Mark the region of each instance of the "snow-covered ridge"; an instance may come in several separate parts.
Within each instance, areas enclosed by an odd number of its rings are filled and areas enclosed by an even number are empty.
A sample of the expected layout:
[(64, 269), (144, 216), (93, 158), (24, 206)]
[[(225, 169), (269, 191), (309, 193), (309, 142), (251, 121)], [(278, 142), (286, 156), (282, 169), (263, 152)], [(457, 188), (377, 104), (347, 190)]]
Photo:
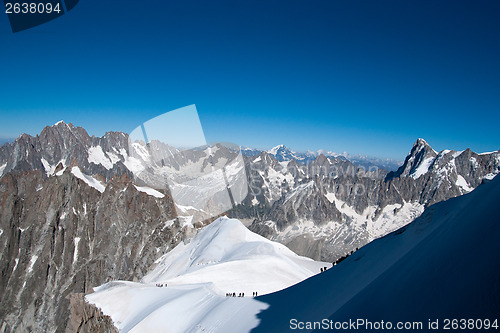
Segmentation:
[(102, 193), (103, 193), (105, 189), (105, 185), (104, 185), (99, 181), (93, 177), (82, 173), (79, 167), (76, 166), (71, 169), (71, 173), (76, 177), (84, 181), (86, 184)]
[(162, 193), (156, 190), (149, 187), (141, 186), (134, 185), (137, 190), (145, 193), (152, 196), (158, 198), (162, 198), (166, 196)]
[[(467, 193), (473, 190), (475, 188), (469, 185), (463, 175), (459, 174), (456, 161), (464, 154), (471, 153), (466, 150), (461, 151), (457, 151), (445, 149), (437, 153), (421, 138), (414, 146), (415, 151), (412, 151), (409, 155), (409, 159), (406, 163), (414, 163), (416, 156), (427, 147), (433, 153), (428, 153), (419, 163), (415, 165), (413, 170), (408, 175), (414, 179), (417, 179), (428, 173), (433, 173), (441, 176), (442, 179), (446, 178), (452, 173), (456, 173), (457, 175), (456, 185), (460, 187), (463, 191), (463, 193)], [(500, 165), (500, 151), (496, 151), (494, 152), (476, 154), (470, 157), (469, 161), (475, 169), (479, 168), (479, 164), (476, 158), (482, 158), (492, 154), (497, 161), (497, 165)], [(492, 179), (491, 175), (499, 174), (500, 170), (498, 168), (493, 172), (484, 177), (486, 179)], [(415, 156), (411, 156), (412, 152)]]
[(285, 246), (267, 239), (250, 231), (238, 220), (222, 217), (202, 229), (196, 237), (188, 244), (182, 243), (158, 260), (158, 266), (144, 277), (143, 282), (147, 283), (162, 282), (174, 284), (197, 283), (212, 283), (221, 294), (235, 290), (250, 293), (254, 290), (262, 294), (277, 291), (319, 272), (320, 267), (331, 264), (316, 262), (311, 259), (298, 256)]
[[(222, 217), (205, 227), (187, 244), (182, 243), (157, 261), (157, 266), (138, 283), (119, 281), (111, 282), (95, 289), (94, 293), (87, 296), (87, 300), (101, 308), (104, 313), (110, 316), (121, 332), (142, 332), (146, 331), (165, 332), (187, 332), (204, 329), (197, 326), (202, 318), (231, 322), (233, 331), (244, 331), (257, 325), (258, 321), (254, 319), (232, 322), (230, 318), (225, 318), (225, 312), (249, 305), (256, 311), (266, 308), (252, 302), (253, 291), (261, 295), (283, 289), (320, 272), (321, 267), (332, 267), (331, 263), (318, 262), (308, 258), (298, 256), (283, 245), (268, 240), (248, 230), (238, 220)], [(226, 297), (226, 293), (244, 293), (245, 297)], [(164, 287), (157, 287), (158, 283)]]
[(7, 163), (4, 163), (4, 164), (0, 166), (0, 176), (2, 176), (5, 169), (7, 165)]
[(277, 146), (276, 146), (272, 148), (267, 152), (272, 155), (273, 155), (277, 154), (279, 150), (283, 150), (287, 148), (283, 145), (279, 145)]

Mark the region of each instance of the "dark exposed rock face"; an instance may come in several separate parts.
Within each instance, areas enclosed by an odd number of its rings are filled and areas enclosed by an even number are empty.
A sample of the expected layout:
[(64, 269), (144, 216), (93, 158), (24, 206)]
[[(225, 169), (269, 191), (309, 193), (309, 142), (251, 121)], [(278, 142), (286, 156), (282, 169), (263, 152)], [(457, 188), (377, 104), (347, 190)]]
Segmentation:
[(161, 199), (137, 191), (126, 175), (112, 179), (102, 194), (74, 176), (67, 170), (63, 175), (46, 178), (41, 171), (30, 171), (22, 173), (9, 173), (0, 179), (0, 228), (2, 232), (0, 239), (0, 264), (1, 270), (0, 293), (1, 297), (0, 316), (8, 325), (8, 331), (16, 332), (37, 331), (65, 331), (70, 313), (70, 298), (73, 293), (87, 293), (94, 287), (113, 279), (137, 280), (144, 275), (157, 257), (177, 244), (183, 236), (179, 223), (164, 223), (175, 218), (172, 201), (168, 195)]
[(118, 331), (113, 324), (112, 319), (108, 316), (102, 314), (101, 310), (97, 308), (93, 305), (88, 303), (84, 300), (84, 294), (75, 293), (70, 296), (70, 306), (71, 312), (66, 331), (68, 333), (118, 333)]

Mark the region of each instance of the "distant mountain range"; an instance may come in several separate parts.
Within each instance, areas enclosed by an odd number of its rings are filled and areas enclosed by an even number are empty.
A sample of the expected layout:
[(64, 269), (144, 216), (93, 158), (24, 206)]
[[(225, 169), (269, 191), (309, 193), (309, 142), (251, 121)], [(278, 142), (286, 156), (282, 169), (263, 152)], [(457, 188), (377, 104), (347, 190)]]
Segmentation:
[[(375, 167), (384, 169), (390, 171), (394, 171), (401, 165), (402, 161), (391, 159), (384, 159), (362, 155), (351, 155), (345, 152), (341, 154), (329, 151), (321, 150), (316, 151), (298, 152), (293, 151), (284, 145), (278, 145), (267, 151), (266, 152), (272, 156), (278, 161), (281, 162), (295, 160), (300, 163), (309, 163), (315, 160), (318, 156), (323, 155), (326, 157), (338, 158), (350, 161), (354, 164), (368, 169)], [(259, 155), (263, 150), (245, 147), (241, 147), (242, 154), (249, 157)]]
[(12, 142), (16, 139), (14, 138), (0, 138), (0, 145), (2, 145), (6, 143)]

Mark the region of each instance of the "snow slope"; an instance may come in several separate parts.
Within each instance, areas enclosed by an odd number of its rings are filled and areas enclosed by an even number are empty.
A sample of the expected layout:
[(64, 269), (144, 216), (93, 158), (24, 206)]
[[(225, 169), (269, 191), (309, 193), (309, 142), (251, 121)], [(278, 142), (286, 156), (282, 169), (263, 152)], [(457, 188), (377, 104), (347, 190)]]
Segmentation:
[(0, 176), (2, 176), (5, 169), (7, 165), (7, 163), (4, 163), (4, 164), (0, 166)]
[[(320, 321), (326, 318), (335, 322), (342, 322), (360, 318), (372, 321), (423, 321), (424, 329), (418, 332), (425, 332), (428, 320), (441, 319), (441, 330), (444, 318), (458, 319), (481, 318), (497, 319), (500, 312), (500, 267), (497, 255), (500, 249), (500, 217), (498, 209), (500, 198), (500, 178), (496, 177), (490, 182), (479, 187), (469, 194), (436, 204), (430, 207), (417, 219), (410, 224), (365, 246), (334, 268), (283, 291), (257, 298), (269, 307), (256, 316), (262, 321), (253, 332), (277, 332), (290, 331), (290, 319), (295, 318), (301, 321)], [(243, 318), (255, 315), (250, 308)]]
[(103, 150), (101, 146), (93, 146), (88, 149), (88, 161), (89, 163), (100, 164), (104, 166), (108, 170), (112, 168), (114, 164), (106, 155)]
[(97, 190), (102, 193), (103, 193), (105, 189), (105, 185), (93, 177), (82, 173), (79, 167), (76, 166), (71, 169), (71, 173), (76, 177), (82, 180), (91, 187), (95, 188)]
[(158, 260), (158, 266), (143, 278), (144, 283), (167, 283), (171, 285), (202, 283), (211, 283), (219, 295), (223, 295), (227, 292), (243, 292), (250, 296), (254, 290), (263, 294), (280, 290), (303, 280), (320, 271), (320, 268), (326, 266), (331, 267), (329, 263), (317, 262), (305, 257), (300, 257), (283, 245), (269, 240), (250, 231), (239, 220), (222, 217), (206, 227), (188, 244), (182, 243)]
[(266, 308), (265, 304), (255, 303), (251, 297), (222, 297), (215, 294), (208, 284), (168, 286), (163, 288), (146, 284), (122, 281), (114, 281), (97, 288), (94, 293), (86, 297), (88, 301), (97, 305), (106, 314), (111, 316), (116, 327), (122, 332), (197, 332), (204, 331), (209, 326), (201, 323), (205, 320), (210, 320), (210, 329), (206, 332), (217, 332), (223, 326), (231, 327), (226, 332), (245, 332), (258, 325), (258, 319), (252, 315), (243, 320), (237, 317), (228, 317), (226, 314), (239, 309), (244, 309), (253, 313), (257, 313)]
[(137, 190), (145, 193), (149, 195), (153, 196), (157, 198), (162, 198), (166, 196), (162, 193), (156, 190), (149, 187), (143, 186), (142, 187), (140, 186), (134, 185)]
[[(238, 220), (222, 217), (205, 227), (187, 244), (182, 243), (157, 261), (157, 266), (138, 283), (122, 281), (114, 281), (97, 288), (93, 294), (87, 296), (87, 300), (101, 308), (105, 314), (110, 315), (116, 326), (123, 332), (190, 332), (208, 328), (212, 331), (218, 331), (226, 327), (228, 332), (248, 331), (259, 323), (253, 315), (246, 318), (228, 319), (226, 313), (240, 309), (252, 310), (252, 314), (263, 310), (267, 305), (252, 301), (252, 293), (257, 292), (261, 295), (283, 289), (299, 282), (319, 272), (321, 267), (331, 267), (330, 263), (319, 262), (297, 255), (283, 245), (271, 241), (250, 231)], [(229, 292), (238, 294), (245, 292), (245, 298), (224, 297)], [(168, 287), (155, 287), (159, 283)], [(199, 324), (207, 319), (206, 324)]]

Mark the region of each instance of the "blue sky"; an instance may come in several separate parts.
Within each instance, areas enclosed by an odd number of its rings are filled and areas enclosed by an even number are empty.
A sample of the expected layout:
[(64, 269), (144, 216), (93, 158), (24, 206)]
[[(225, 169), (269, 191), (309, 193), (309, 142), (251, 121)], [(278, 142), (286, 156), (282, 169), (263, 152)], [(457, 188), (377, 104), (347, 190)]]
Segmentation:
[(71, 12), (47, 24), (16, 34), (11, 33), (6, 14), (0, 14), (0, 64), (0, 137), (15, 137), (24, 132), (34, 135), (60, 119), (84, 127), (90, 134), (101, 135), (110, 130), (129, 132), (141, 123), (167, 111), (195, 103), (208, 141), (228, 141), (247, 146), (266, 148), (282, 143), (296, 150), (320, 149), (403, 159), (417, 138), (422, 136), (437, 150), (470, 148), (479, 152), (500, 149), (499, 129), (500, 125), (500, 1), (400, 1), (321, 0), (251, 1), (110, 1), (82, 0)]

